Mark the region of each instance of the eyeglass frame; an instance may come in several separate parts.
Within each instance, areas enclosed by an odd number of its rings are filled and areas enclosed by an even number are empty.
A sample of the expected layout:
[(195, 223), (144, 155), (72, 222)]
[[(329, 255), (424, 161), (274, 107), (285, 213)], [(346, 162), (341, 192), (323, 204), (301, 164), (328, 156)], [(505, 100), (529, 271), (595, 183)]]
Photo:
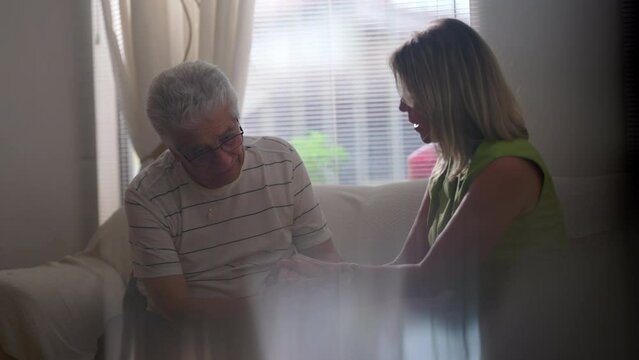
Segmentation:
[[(194, 156), (189, 155), (183, 152), (179, 152), (182, 156), (188, 162), (192, 164), (196, 160), (207, 154), (213, 154), (217, 151), (221, 149), (226, 152), (230, 152), (242, 146), (243, 142), (243, 136), (244, 132), (241, 125), (237, 127), (239, 128), (239, 132), (229, 136), (216, 147), (206, 146), (205, 149), (200, 152)], [(241, 142), (235, 147), (228, 149), (223, 148), (226, 144), (234, 139), (239, 136), (241, 137)], [(239, 125), (239, 121), (237, 118), (236, 120)]]

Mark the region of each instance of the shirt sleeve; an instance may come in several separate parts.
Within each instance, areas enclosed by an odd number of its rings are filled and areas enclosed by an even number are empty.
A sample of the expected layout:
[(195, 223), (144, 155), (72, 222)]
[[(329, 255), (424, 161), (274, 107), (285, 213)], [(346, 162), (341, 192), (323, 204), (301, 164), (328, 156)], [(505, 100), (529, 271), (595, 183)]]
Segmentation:
[(332, 238), (332, 235), (328, 227), (326, 219), (314, 194), (311, 181), (303, 162), (295, 150), (291, 147), (293, 150), (293, 190), (294, 216), (292, 230), (293, 241), (298, 250), (303, 250), (320, 244)]
[(149, 278), (182, 274), (183, 272), (179, 257), (174, 244), (170, 228), (163, 215), (155, 205), (136, 190), (128, 189), (125, 194), (125, 209), (129, 226), (129, 233), (134, 275), (138, 278)]

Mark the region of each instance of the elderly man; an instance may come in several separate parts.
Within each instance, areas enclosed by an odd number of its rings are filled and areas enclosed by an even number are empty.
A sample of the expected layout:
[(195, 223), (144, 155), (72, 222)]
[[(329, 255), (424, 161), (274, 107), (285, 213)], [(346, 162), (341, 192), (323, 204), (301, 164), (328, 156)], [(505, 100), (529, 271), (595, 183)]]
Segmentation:
[(273, 137), (245, 137), (240, 123), (237, 97), (228, 79), (217, 67), (202, 61), (181, 63), (159, 74), (148, 89), (147, 114), (153, 126), (168, 149), (135, 177), (126, 191), (125, 204), (128, 219), (135, 277), (139, 279), (137, 287), (147, 300), (147, 310), (169, 320), (173, 324), (184, 324), (196, 320), (224, 321), (235, 314), (244, 314), (265, 287), (265, 280), (277, 261), (299, 252), (308, 256), (329, 261), (339, 260), (324, 216), (315, 198), (304, 164), (292, 146), (284, 140)]

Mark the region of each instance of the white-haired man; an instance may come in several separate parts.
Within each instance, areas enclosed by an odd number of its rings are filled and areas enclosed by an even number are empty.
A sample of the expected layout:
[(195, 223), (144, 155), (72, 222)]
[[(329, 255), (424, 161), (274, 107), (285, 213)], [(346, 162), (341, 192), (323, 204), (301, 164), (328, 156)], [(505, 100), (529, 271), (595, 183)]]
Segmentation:
[(310, 180), (300, 157), (289, 143), (276, 137), (246, 137), (240, 124), (237, 97), (228, 79), (217, 67), (202, 61), (183, 63), (162, 72), (151, 82), (147, 102), (147, 114), (153, 126), (168, 149), (136, 176), (127, 189), (125, 199), (133, 261), (134, 275), (138, 280), (137, 287), (146, 298), (148, 311), (181, 326), (202, 319), (220, 322), (247, 311), (252, 300), (264, 290), (266, 278), (276, 262), (297, 252), (323, 260), (336, 261), (340, 258), (333, 244), (325, 218), (314, 196)]

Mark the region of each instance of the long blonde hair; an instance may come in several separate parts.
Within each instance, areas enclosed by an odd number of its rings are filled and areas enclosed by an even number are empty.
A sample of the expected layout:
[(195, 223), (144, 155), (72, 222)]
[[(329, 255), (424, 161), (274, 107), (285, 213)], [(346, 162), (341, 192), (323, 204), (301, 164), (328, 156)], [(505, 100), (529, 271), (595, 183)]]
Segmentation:
[(423, 113), (430, 123), (432, 141), (438, 143), (440, 159), (433, 174), (441, 173), (448, 166), (450, 177), (459, 174), (467, 167), (476, 148), (482, 140), (510, 140), (518, 138), (527, 138), (528, 134), (517, 102), (502, 74), (495, 56), (479, 34), (468, 25), (456, 19), (442, 19), (434, 21), (425, 31), (417, 33), (390, 56), (390, 64), (400, 90), (412, 99), (414, 109)]

